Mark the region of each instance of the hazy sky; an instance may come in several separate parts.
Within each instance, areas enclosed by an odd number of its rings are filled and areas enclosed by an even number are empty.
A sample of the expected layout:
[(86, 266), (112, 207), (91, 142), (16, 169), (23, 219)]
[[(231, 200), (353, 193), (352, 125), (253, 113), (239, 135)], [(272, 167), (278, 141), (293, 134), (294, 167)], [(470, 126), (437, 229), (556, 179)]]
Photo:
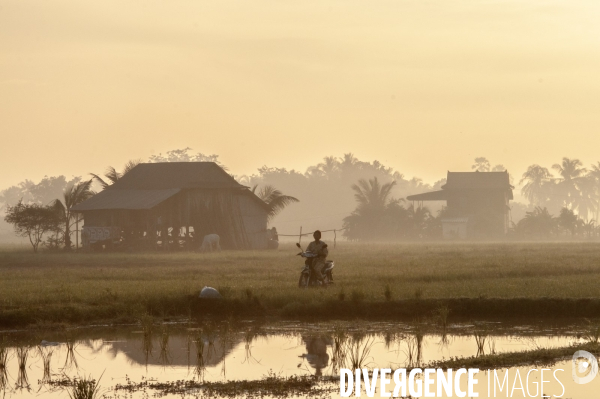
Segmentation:
[(414, 0), (274, 1), (180, 0), (158, 1), (50, 1), (0, 0), (0, 189), (28, 178), (37, 180), (46, 175), (77, 175), (103, 171), (107, 165), (121, 166), (126, 160), (190, 146), (196, 151), (218, 154), (234, 174), (252, 173), (263, 164), (303, 169), (326, 156), (353, 152), (363, 160), (377, 159), (410, 176), (417, 175), (428, 181), (438, 180), (448, 170), (468, 170), (474, 157), (482, 155), (520, 175), (531, 162), (549, 166), (563, 156), (578, 157), (587, 164), (600, 160), (600, 1), (540, 1)]

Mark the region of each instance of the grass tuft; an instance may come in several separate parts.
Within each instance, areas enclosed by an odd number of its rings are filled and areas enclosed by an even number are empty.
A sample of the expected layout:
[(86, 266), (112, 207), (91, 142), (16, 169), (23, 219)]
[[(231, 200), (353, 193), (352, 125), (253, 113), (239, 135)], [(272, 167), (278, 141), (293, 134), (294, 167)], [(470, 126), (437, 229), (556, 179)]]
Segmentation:
[(101, 378), (97, 381), (91, 377), (86, 377), (76, 378), (70, 381), (67, 390), (70, 399), (93, 399), (97, 398), (99, 391), (100, 386), (99, 381)]

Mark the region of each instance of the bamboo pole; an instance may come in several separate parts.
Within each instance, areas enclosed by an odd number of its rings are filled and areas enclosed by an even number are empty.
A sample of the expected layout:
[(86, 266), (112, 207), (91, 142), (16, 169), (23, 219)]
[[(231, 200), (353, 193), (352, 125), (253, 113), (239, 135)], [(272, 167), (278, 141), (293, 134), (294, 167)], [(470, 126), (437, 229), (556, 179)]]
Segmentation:
[[(79, 214), (77, 214), (76, 217), (76, 251), (78, 251), (79, 241)], [(67, 222), (68, 224), (68, 221)]]
[(302, 226), (300, 227), (299, 240), (299, 244), (301, 244), (302, 234)]

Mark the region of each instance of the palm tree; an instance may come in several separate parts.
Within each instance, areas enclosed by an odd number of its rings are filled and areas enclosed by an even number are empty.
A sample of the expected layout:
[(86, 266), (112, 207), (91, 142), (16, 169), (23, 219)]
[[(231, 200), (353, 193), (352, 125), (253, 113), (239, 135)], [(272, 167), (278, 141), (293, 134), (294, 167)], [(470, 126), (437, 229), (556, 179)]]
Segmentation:
[(254, 185), (251, 191), (267, 204), (268, 208), (268, 221), (269, 221), (282, 211), (286, 207), (292, 203), (299, 202), (297, 198), (291, 196), (285, 195), (274, 187), (270, 185), (264, 185), (257, 193), (258, 185)]
[(524, 196), (529, 200), (530, 204), (537, 205), (541, 205), (546, 201), (548, 192), (549, 184), (551, 184), (553, 178), (548, 169), (535, 164), (528, 167), (527, 171), (523, 175), (519, 183), (520, 184), (526, 183), (521, 190)]
[(568, 207), (573, 205), (574, 200), (578, 195), (579, 189), (578, 184), (585, 174), (587, 169), (583, 168), (583, 163), (578, 159), (570, 159), (566, 157), (563, 157), (561, 164), (555, 164), (551, 167), (556, 170), (561, 177), (559, 183), (558, 183), (564, 197), (563, 201), (563, 205)]
[(595, 212), (598, 210), (598, 194), (596, 182), (590, 174), (587, 175), (578, 180), (577, 186), (578, 190), (575, 197), (572, 200), (573, 206), (578, 212), (579, 217), (586, 221), (590, 219), (590, 214), (593, 218)]
[(591, 168), (588, 172), (587, 177), (593, 182), (594, 190), (594, 197), (596, 200), (596, 207), (595, 211), (596, 215), (595, 220), (600, 220), (600, 204), (598, 200), (600, 196), (600, 162), (597, 162), (597, 164), (593, 164)]
[(359, 163), (359, 160), (355, 157), (353, 153), (345, 153), (341, 159), (340, 157), (339, 166), (340, 170), (345, 171), (349, 171), (356, 167)]
[(111, 166), (108, 167), (104, 175), (106, 180), (100, 177), (99, 175), (91, 173), (90, 174), (102, 187), (102, 189), (105, 189), (116, 182), (132, 169), (143, 161), (140, 158), (136, 160), (131, 160), (126, 163), (121, 173), (117, 172), (115, 168)]
[(91, 190), (91, 186), (94, 180), (90, 180), (72, 185), (66, 188), (63, 194), (63, 201), (56, 199), (53, 205), (63, 221), (64, 225), (64, 242), (65, 250), (71, 250), (71, 227), (76, 223), (82, 220), (79, 214), (75, 214), (71, 211), (73, 207), (89, 198), (96, 193)]
[(357, 206), (360, 208), (370, 208), (373, 210), (384, 210), (389, 201), (392, 188), (396, 185), (396, 181), (392, 181), (381, 185), (376, 177), (368, 180), (360, 179), (357, 184), (353, 184), (350, 188), (355, 192), (354, 196), (359, 205)]
[(323, 159), (323, 162), (318, 164), (317, 167), (318, 169), (324, 176), (329, 178), (333, 176), (339, 169), (340, 162), (334, 156), (328, 156)]

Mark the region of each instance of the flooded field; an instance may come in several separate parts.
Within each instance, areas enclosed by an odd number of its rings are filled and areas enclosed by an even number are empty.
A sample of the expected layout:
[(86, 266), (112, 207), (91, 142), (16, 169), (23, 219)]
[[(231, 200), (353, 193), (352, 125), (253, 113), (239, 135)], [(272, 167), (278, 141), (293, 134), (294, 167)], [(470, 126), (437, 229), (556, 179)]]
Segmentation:
[[(299, 375), (326, 377), (339, 375), (339, 368), (405, 368), (420, 367), (446, 359), (525, 351), (541, 348), (557, 348), (582, 343), (586, 340), (583, 323), (515, 325), (504, 323), (470, 323), (449, 325), (443, 332), (438, 326), (426, 324), (380, 323), (334, 323), (312, 324), (296, 322), (261, 324), (251, 321), (199, 325), (177, 324), (84, 328), (59, 331), (11, 332), (0, 333), (0, 398), (66, 398), (69, 381), (79, 377), (99, 379), (99, 397), (114, 398), (179, 397), (194, 397), (203, 393), (196, 387), (171, 393), (162, 383), (180, 381), (209, 382), (262, 379), (267, 376), (289, 377)], [(592, 397), (590, 386), (572, 384), (570, 359), (556, 363), (552, 369), (563, 368), (561, 381), (570, 383), (567, 397)], [(487, 373), (478, 373), (480, 397), (485, 397)], [(561, 393), (560, 384), (547, 384), (549, 391)], [(333, 383), (332, 398), (339, 395), (338, 383)], [(525, 375), (531, 367), (523, 367)], [(522, 397), (519, 390), (513, 397)]]

